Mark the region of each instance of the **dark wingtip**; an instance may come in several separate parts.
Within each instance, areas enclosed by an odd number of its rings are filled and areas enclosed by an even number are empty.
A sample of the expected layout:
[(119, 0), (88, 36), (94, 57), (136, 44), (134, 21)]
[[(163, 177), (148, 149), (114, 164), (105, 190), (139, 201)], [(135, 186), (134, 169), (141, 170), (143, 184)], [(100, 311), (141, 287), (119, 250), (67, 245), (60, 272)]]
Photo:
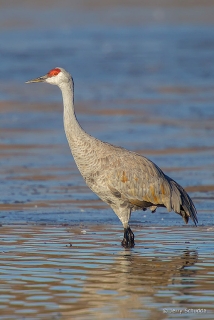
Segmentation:
[[(193, 202), (187, 193), (185, 192), (186, 193), (184, 198), (184, 202), (182, 206), (186, 216), (190, 217), (194, 223), (197, 228), (198, 219), (197, 216), (197, 211)], [(188, 223), (188, 220), (187, 221)]]
[(178, 212), (183, 218), (186, 223), (188, 223), (189, 218), (191, 218), (195, 225), (196, 227), (198, 222), (197, 215), (197, 211), (193, 202), (189, 195), (187, 193), (178, 183), (171, 179), (171, 181), (170, 181), (178, 190), (180, 194), (181, 203), (180, 208), (180, 212)]

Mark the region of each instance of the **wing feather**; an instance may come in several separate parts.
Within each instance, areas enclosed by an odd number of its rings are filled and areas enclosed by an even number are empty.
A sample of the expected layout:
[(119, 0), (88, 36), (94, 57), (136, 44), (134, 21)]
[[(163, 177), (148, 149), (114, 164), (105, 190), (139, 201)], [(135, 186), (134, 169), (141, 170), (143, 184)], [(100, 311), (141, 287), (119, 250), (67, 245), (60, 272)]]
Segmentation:
[(165, 206), (168, 211), (174, 211), (182, 216), (185, 222), (188, 222), (190, 216), (196, 225), (197, 222), (196, 209), (191, 199), (182, 187), (172, 179), (163, 173), (161, 169), (151, 161), (145, 157), (121, 148), (122, 152), (119, 151), (117, 157), (109, 159), (110, 166), (106, 172), (106, 176), (107, 184), (121, 195), (121, 197), (130, 203), (144, 207), (145, 205), (150, 206), (150, 205)]

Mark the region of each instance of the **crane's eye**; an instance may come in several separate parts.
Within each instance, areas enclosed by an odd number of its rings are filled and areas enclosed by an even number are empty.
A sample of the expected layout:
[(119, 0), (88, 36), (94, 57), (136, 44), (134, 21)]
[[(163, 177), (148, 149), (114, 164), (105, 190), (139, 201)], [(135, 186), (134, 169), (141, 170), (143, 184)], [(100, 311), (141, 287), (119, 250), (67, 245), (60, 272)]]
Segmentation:
[(57, 68), (50, 70), (48, 73), (48, 77), (52, 77), (57, 75), (62, 71), (58, 68)]

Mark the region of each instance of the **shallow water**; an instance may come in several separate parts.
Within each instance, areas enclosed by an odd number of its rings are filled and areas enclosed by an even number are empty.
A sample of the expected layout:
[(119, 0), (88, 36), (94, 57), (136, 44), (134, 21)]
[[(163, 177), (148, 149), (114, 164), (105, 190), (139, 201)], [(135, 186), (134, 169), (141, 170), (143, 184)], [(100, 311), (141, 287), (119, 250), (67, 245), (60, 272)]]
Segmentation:
[(0, 264), (1, 298), (0, 303), (1, 319), (35, 319), (37, 314), (42, 319), (165, 319), (169, 314), (172, 319), (207, 319), (213, 319), (214, 283), (213, 262), (213, 228), (201, 227), (197, 228), (185, 227), (185, 234), (180, 228), (172, 227), (144, 227), (135, 226), (135, 233), (137, 237), (136, 248), (132, 250), (123, 250), (117, 241), (121, 238), (121, 229), (111, 225), (51, 226), (2, 226), (0, 240), (1, 260)]
[[(214, 6), (206, 0), (206, 6), (176, 6), (176, 0), (167, 5), (144, 5), (138, 1), (131, 7), (116, 1), (91, 2), (77, 1), (48, 2), (16, 0), (16, 4), (2, 1), (0, 13), (0, 171), (1, 178), (0, 183), (0, 253), (0, 319), (213, 319), (213, 282), (214, 252), (213, 248), (214, 168), (214, 69), (213, 65), (214, 31), (213, 20)], [(155, 214), (139, 211), (132, 214), (131, 224), (136, 240), (135, 249), (125, 250), (120, 246), (123, 233), (121, 225), (114, 213), (86, 187), (72, 159), (63, 128), (61, 94), (58, 88), (42, 84), (26, 85), (25, 81), (44, 74), (55, 66), (62, 66), (72, 73), (75, 83), (75, 100), (77, 117), (86, 131), (102, 140), (134, 150), (150, 158), (188, 191), (198, 210), (199, 225), (196, 229), (191, 221), (188, 226), (184, 226), (180, 216), (160, 208)]]

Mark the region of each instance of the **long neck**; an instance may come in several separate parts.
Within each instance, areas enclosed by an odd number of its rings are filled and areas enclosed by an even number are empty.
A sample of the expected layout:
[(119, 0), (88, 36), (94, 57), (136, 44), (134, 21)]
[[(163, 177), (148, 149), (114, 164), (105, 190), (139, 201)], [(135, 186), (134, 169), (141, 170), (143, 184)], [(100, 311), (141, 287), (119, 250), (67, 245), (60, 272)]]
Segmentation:
[(76, 118), (74, 107), (74, 87), (73, 80), (72, 80), (67, 83), (63, 83), (60, 87), (62, 93), (64, 109), (64, 125), (66, 136), (68, 140), (70, 146), (71, 148), (70, 142), (76, 138), (78, 136), (84, 133), (85, 133), (79, 124)]
[(77, 121), (74, 109), (74, 91), (73, 80), (68, 83), (63, 83), (60, 87), (62, 92), (64, 108), (64, 127), (67, 139), (72, 153), (75, 161), (82, 175), (85, 177), (87, 173), (87, 168), (86, 163), (94, 163), (94, 158), (92, 157), (93, 153), (94, 145), (92, 141), (95, 139), (92, 137), (83, 130)]
[(84, 131), (79, 124), (76, 118), (74, 107), (74, 90), (73, 81), (71, 80), (70, 82), (61, 84), (60, 88), (62, 92), (64, 108), (64, 126), (67, 139), (74, 159), (79, 170), (84, 178), (85, 179), (91, 174), (89, 173), (93, 171), (97, 172), (97, 166), (99, 161), (97, 161), (97, 149), (98, 153), (105, 154), (103, 146), (103, 142), (91, 136)]

